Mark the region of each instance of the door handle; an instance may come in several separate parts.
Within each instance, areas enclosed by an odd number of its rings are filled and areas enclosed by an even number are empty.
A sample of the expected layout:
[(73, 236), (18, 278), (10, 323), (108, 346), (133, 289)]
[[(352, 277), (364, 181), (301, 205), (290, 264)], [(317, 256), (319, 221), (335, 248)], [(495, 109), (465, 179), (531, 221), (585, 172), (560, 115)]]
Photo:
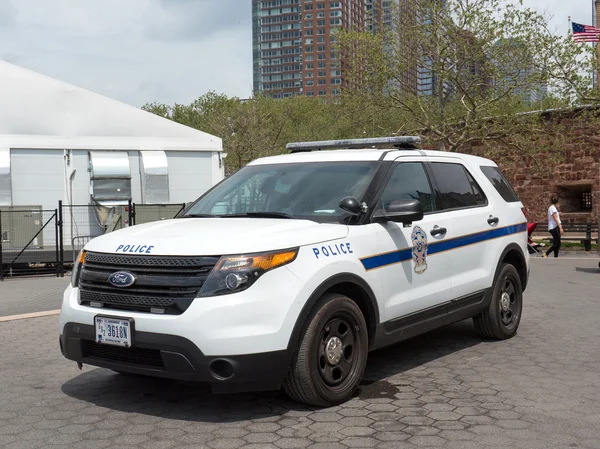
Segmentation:
[(435, 237), (436, 236), (442, 236), (446, 234), (447, 233), (447, 229), (445, 228), (436, 227), (430, 231), (430, 234)]
[(498, 217), (494, 217), (490, 216), (487, 221), (490, 225), (498, 224), (499, 220), (499, 218)]

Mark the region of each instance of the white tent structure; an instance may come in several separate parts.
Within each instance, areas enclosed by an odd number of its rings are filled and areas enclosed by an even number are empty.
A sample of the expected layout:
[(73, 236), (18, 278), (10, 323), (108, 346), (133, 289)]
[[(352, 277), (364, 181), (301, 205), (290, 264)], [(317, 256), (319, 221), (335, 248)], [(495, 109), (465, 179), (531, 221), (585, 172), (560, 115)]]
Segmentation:
[(33, 206), (54, 210), (59, 200), (68, 205), (109, 204), (121, 204), (130, 200), (142, 204), (191, 202), (224, 177), (222, 142), (220, 138), (157, 116), (134, 107), (5, 62), (0, 61), (0, 207)]

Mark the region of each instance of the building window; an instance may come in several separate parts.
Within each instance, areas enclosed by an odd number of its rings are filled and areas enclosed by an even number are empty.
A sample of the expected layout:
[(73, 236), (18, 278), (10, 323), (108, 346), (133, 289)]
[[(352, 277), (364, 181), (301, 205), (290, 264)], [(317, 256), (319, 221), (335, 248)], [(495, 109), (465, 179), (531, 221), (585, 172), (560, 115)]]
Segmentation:
[(319, 79), (318, 81), (318, 85), (326, 85), (326, 79)]
[(314, 81), (312, 80), (307, 80), (306, 82), (306, 86), (314, 86)]
[(592, 192), (590, 191), (586, 191), (581, 193), (581, 199), (582, 209), (585, 210), (591, 210), (592, 208)]
[(307, 91), (306, 94), (308, 96), (314, 96), (314, 91)]
[(326, 71), (319, 71), (318, 73), (318, 77), (325, 77), (327, 76)]
[(319, 96), (326, 96), (326, 91), (324, 90), (320, 90), (318, 93)]

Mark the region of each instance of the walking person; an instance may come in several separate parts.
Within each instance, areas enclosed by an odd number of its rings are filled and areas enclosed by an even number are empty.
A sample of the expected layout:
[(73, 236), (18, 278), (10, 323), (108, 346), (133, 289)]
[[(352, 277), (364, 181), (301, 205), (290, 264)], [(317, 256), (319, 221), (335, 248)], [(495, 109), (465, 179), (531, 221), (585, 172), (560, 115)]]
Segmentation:
[(544, 257), (548, 257), (551, 252), (554, 252), (554, 257), (557, 258), (561, 244), (561, 235), (563, 232), (562, 224), (560, 218), (559, 213), (556, 206), (559, 200), (557, 196), (553, 195), (551, 198), (551, 205), (548, 209), (548, 229), (551, 235), (552, 235), (553, 243), (552, 245), (544, 255)]

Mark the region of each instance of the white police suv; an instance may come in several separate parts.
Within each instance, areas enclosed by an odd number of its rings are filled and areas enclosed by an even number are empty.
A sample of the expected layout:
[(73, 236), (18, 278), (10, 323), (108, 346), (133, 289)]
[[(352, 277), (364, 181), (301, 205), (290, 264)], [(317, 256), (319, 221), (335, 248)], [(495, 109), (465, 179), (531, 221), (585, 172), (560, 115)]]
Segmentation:
[[(87, 244), (74, 265), (71, 284), (65, 291), (60, 320), (60, 347), (66, 359), (128, 373), (211, 383), (214, 393), (282, 389), (293, 399), (320, 407), (349, 400), (361, 380), (370, 351), (472, 316), (476, 329), (484, 338), (505, 339), (515, 335), (521, 318), (523, 295), (529, 276), (526, 223), (522, 205), (507, 180), (492, 161), (470, 155), (418, 150), (418, 136), (288, 144), (289, 154), (256, 160), (208, 191), (175, 219), (135, 226), (98, 237)], [(372, 149), (385, 144), (390, 149)]]

